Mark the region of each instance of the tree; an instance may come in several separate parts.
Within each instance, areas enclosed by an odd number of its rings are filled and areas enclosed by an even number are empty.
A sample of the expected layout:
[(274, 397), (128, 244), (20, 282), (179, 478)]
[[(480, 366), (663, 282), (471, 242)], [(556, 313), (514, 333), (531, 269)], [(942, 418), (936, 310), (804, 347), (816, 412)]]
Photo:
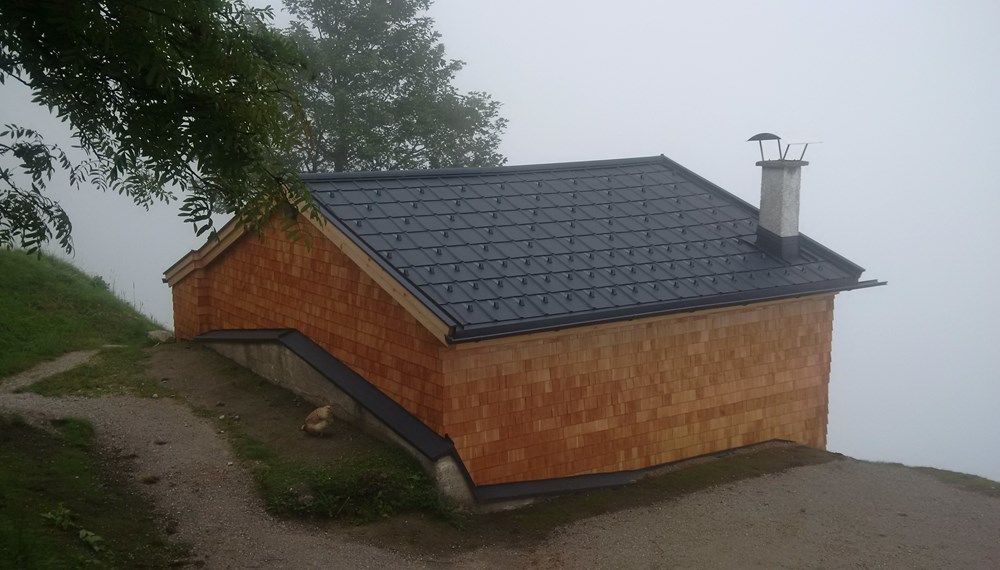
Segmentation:
[(287, 38), (265, 27), (271, 10), (247, 8), (241, 0), (0, 0), (0, 81), (19, 81), (31, 89), (34, 102), (47, 107), (71, 127), (75, 141), (87, 158), (74, 165), (58, 146), (47, 144), (37, 132), (10, 123), (0, 129), (0, 246), (35, 249), (53, 238), (68, 252), (72, 249), (70, 220), (56, 202), (46, 197), (46, 186), (56, 171), (65, 170), (73, 187), (88, 182), (101, 189), (120, 192), (147, 208), (153, 201), (175, 199), (175, 191), (183, 195), (182, 217), (202, 233), (211, 229), (211, 212), (230, 211), (252, 226), (262, 224), (278, 205), (301, 202), (306, 195), (284, 161), (296, 133), (304, 132), (303, 114), (287, 111), (296, 108), (287, 80), (304, 67), (301, 54)]
[(507, 121), (499, 116), (499, 103), (483, 92), (460, 93), (451, 83), (464, 62), (444, 59), (444, 48), (430, 18), (423, 15), (430, 6), (430, 0), (284, 0), (288, 11), (296, 18), (287, 33), (304, 51), (310, 67), (297, 83), (302, 103), (313, 127), (303, 143), (296, 148), (292, 161), (305, 171), (399, 169), (499, 165), (506, 161), (497, 148)]

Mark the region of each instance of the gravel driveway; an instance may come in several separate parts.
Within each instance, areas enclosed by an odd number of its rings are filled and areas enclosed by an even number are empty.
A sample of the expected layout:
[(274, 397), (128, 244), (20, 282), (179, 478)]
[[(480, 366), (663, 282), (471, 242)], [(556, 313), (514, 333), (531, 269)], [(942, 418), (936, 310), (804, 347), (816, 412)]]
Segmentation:
[[(672, 501), (587, 519), (566, 527), (542, 545), (528, 550), (491, 548), (442, 559), (412, 557), (354, 542), (300, 523), (278, 521), (265, 512), (253, 488), (251, 476), (238, 462), (211, 424), (173, 401), (131, 398), (46, 398), (31, 394), (11, 394), (9, 380), (0, 386), (0, 413), (17, 413), (27, 418), (84, 417), (95, 425), (100, 446), (111, 453), (136, 456), (136, 476), (158, 475), (161, 482), (142, 488), (153, 495), (162, 511), (177, 521), (177, 537), (194, 546), (194, 555), (209, 568), (511, 568), (1000, 568), (1000, 499), (953, 488), (928, 475), (904, 467), (845, 460), (794, 469), (697, 492)], [(82, 355), (67, 355), (65, 363), (82, 363)], [(48, 370), (60, 370), (60, 364), (47, 363)]]
[(1000, 499), (955, 489), (930, 476), (900, 466), (866, 463), (848, 459), (795, 469), (694, 493), (674, 502), (584, 520), (558, 533), (534, 558), (536, 566), (546, 568), (924, 568), (1000, 569)]

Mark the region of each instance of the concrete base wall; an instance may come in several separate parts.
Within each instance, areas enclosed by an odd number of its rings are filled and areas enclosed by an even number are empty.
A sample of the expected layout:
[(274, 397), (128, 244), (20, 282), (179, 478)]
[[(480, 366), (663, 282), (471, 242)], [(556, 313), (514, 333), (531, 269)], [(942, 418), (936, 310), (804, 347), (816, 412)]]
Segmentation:
[(451, 455), (432, 460), (427, 457), (366, 409), (286, 347), (275, 343), (213, 342), (206, 345), (212, 349), (274, 383), (292, 392), (318, 407), (330, 404), (338, 418), (358, 427), (367, 433), (400, 446), (420, 461), (424, 469), (433, 479), (442, 494), (459, 505), (470, 507), (476, 503), (462, 468)]

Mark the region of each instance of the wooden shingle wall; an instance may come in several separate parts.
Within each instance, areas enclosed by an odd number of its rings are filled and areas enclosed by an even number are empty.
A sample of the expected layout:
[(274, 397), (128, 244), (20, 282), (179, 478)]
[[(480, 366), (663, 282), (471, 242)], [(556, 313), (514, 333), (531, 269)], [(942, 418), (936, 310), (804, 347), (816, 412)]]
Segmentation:
[(189, 338), (210, 330), (227, 329), (294, 328), (306, 335), (424, 421), (433, 429), (441, 432), (443, 415), (441, 353), (445, 347), (311, 224), (305, 221), (299, 226), (308, 237), (312, 250), (302, 241), (293, 244), (281, 229), (268, 229), (261, 240), (254, 234), (244, 235), (209, 266), (197, 270), (174, 286), (175, 333), (180, 338)]
[(832, 333), (833, 294), (674, 317), (658, 318), (457, 346), (444, 354), (445, 396), (444, 424), (475, 482), (480, 485), (641, 468), (776, 438), (825, 447), (828, 406), (827, 394)]
[(190, 338), (202, 332), (202, 328), (200, 324), (199, 305), (199, 296), (202, 296), (202, 301), (208, 303), (208, 288), (202, 271), (198, 270), (194, 272), (185, 279), (172, 287), (172, 296), (174, 316), (174, 333), (177, 338)]
[(474, 481), (481, 485), (642, 468), (780, 437), (823, 448), (826, 442), (827, 400), (833, 313), (833, 294), (683, 315), (653, 318), (446, 347), (311, 224), (301, 224), (311, 244), (289, 242), (281, 230), (267, 230), (262, 241), (254, 235), (243, 236), (208, 266), (198, 269), (173, 286), (176, 335), (185, 339), (215, 329), (295, 328), (312, 339), (441, 434), (450, 436)]

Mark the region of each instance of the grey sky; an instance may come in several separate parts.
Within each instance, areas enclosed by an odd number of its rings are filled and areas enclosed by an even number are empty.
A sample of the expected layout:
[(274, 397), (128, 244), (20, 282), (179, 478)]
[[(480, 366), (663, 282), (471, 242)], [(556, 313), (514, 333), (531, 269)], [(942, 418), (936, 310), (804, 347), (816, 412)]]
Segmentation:
[[(945, 467), (1000, 479), (1000, 365), (992, 352), (1000, 344), (996, 223), (1000, 193), (994, 166), (1000, 153), (999, 3), (991, 2), (702, 2), (507, 0), (503, 2), (438, 0), (431, 11), (450, 56), (468, 62), (458, 81), (463, 90), (485, 90), (501, 101), (510, 124), (503, 148), (513, 164), (665, 154), (754, 204), (760, 199), (756, 148), (744, 140), (759, 131), (812, 134), (825, 142), (809, 150), (810, 165), (804, 169), (801, 226), (804, 232), (869, 269), (865, 276), (889, 280), (889, 287), (845, 293), (838, 297), (831, 385), (830, 448), (856, 457)], [(132, 299), (164, 323), (171, 321), (169, 291), (160, 281), (162, 270), (199, 242), (168, 206), (144, 213), (120, 197), (85, 193), (59, 193), (74, 220), (78, 265), (105, 276)], [(3, 122), (53, 125), (44, 111), (32, 109), (23, 90), (8, 86), (1, 91)]]

